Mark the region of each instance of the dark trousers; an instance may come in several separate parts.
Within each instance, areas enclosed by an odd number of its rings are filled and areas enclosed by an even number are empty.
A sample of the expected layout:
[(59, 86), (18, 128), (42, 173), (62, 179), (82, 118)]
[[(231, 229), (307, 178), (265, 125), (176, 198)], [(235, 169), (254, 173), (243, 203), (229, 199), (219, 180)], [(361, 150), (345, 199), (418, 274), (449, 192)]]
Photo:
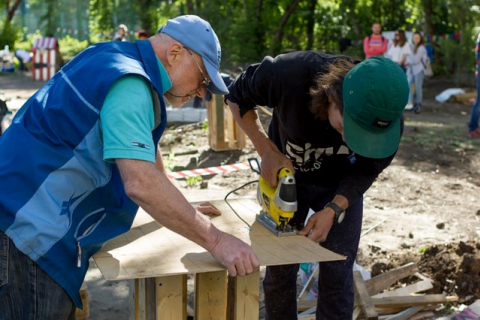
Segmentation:
[(58, 320), (74, 320), (76, 308), (72, 301), (66, 292), (33, 261), (27, 256), (18, 250), (12, 240), (4, 233), (0, 231), (0, 320), (29, 320), (33, 319)]
[[(345, 219), (341, 224), (333, 225), (325, 242), (321, 243), (323, 247), (341, 255), (346, 256), (347, 260), (320, 263), (318, 286), (319, 293), (318, 297), (316, 319), (340, 320), (352, 318), (354, 302), (352, 267), (356, 257), (361, 231), (363, 212), (363, 200), (362, 198), (349, 205)], [(265, 297), (266, 319), (270, 320), (297, 319), (296, 286), (297, 274), (299, 270), (299, 264), (267, 267), (265, 278), (263, 282)], [(306, 217), (306, 213), (310, 207), (316, 212), (320, 211), (327, 203), (333, 199), (335, 189), (313, 186), (298, 186), (297, 192), (299, 207), (296, 215), (301, 219)]]

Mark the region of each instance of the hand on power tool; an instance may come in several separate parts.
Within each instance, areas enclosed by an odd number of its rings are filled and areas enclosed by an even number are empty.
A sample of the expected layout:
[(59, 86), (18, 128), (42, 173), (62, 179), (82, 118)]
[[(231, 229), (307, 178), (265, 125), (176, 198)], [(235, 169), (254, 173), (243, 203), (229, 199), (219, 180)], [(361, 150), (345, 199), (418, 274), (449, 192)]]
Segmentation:
[(289, 169), (294, 173), (295, 173), (292, 162), (283, 154), (275, 148), (264, 152), (262, 156), (261, 167), (261, 173), (262, 177), (266, 180), (269, 186), (273, 188), (277, 186), (278, 182), (278, 174), (281, 168), (285, 167)]
[(326, 208), (322, 210), (317, 212), (311, 216), (308, 221), (304, 228), (298, 232), (298, 235), (305, 235), (311, 240), (317, 243), (320, 243), (325, 241), (332, 226), (334, 222), (335, 213), (331, 208)]
[[(305, 235), (311, 240), (318, 243), (323, 242), (327, 239), (328, 234), (335, 220), (335, 211), (328, 207), (317, 212), (310, 217), (307, 223), (303, 229), (298, 232), (299, 235)], [(344, 209), (348, 208), (349, 204), (348, 200), (343, 196), (338, 194), (333, 198), (332, 202)]]

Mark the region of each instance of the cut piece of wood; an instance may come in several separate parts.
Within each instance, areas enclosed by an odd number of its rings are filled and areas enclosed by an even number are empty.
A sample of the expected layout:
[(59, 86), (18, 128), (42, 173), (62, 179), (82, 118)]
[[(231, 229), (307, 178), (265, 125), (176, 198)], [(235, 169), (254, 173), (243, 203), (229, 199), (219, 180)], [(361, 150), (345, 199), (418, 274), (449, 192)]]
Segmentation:
[(462, 102), (467, 102), (471, 99), (475, 99), (477, 98), (477, 94), (476, 90), (471, 92), (464, 93), (452, 95), (448, 100), (450, 102), (459, 102), (464, 103)]
[(403, 308), (421, 305), (438, 304), (442, 304), (448, 302), (448, 300), (446, 296), (442, 294), (431, 294), (433, 295), (413, 296), (401, 296), (395, 297), (375, 298), (371, 298), (374, 305), (379, 307), (388, 308)]
[(252, 274), (244, 276), (228, 277), (228, 290), (227, 313), (227, 319), (232, 320), (255, 319), (259, 319), (259, 290), (260, 272), (258, 271)]
[(406, 320), (408, 319), (419, 312), (423, 309), (423, 306), (416, 306), (407, 309), (399, 313), (388, 318), (386, 319), (389, 320)]
[(416, 320), (429, 319), (433, 319), (431, 318), (435, 317), (435, 313), (430, 311), (428, 312), (422, 312), (415, 315), (408, 320)]
[(366, 320), (374, 319), (378, 319), (378, 314), (372, 302), (372, 300), (367, 290), (366, 284), (362, 277), (361, 273), (358, 270), (353, 273), (354, 280), (353, 282), (354, 286), (354, 290), (361, 308), (364, 316)]
[(311, 307), (313, 308), (310, 308), (298, 314), (298, 317), (309, 315), (317, 313), (316, 312), (316, 307)]
[(217, 271), (215, 272), (201, 273), (195, 275), (195, 289), (194, 293), (195, 297), (195, 319), (201, 319), (222, 320), (226, 318), (227, 304), (227, 271)]
[(356, 320), (359, 316), (361, 312), (361, 308), (359, 307), (355, 307), (352, 315), (352, 320)]
[(368, 292), (370, 296), (380, 293), (387, 289), (393, 284), (397, 281), (404, 278), (408, 276), (414, 275), (418, 270), (417, 264), (410, 263), (372, 278), (366, 281), (366, 285)]
[(314, 300), (301, 300), (297, 301), (297, 308), (298, 312), (302, 312), (316, 306), (317, 305), (317, 301), (316, 299)]
[(420, 292), (426, 291), (432, 289), (433, 287), (433, 283), (427, 280), (424, 280), (419, 282), (399, 288), (398, 288), (394, 290), (381, 293), (372, 296), (372, 298), (380, 298), (384, 297), (401, 296), (405, 296)]
[(134, 319), (137, 320), (146, 320), (146, 286), (145, 284), (146, 280), (144, 279), (135, 279), (134, 306), (135, 304), (135, 315)]
[(172, 276), (158, 277), (155, 279), (156, 287), (156, 295), (157, 307), (156, 318), (157, 320), (168, 319), (185, 319), (187, 315), (187, 274), (182, 275), (176, 275)]
[(227, 149), (227, 144), (225, 140), (225, 128), (224, 109), (222, 96), (212, 95), (212, 99), (206, 103), (207, 107), (207, 114), (209, 134), (209, 144), (212, 149), (216, 151), (221, 151)]

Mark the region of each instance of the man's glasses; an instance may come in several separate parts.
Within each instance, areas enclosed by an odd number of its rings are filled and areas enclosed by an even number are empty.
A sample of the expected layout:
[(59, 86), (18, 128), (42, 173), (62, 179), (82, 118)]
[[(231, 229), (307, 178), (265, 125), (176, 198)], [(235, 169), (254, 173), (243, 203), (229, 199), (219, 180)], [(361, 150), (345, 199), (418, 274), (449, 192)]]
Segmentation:
[(186, 47), (182, 47), (185, 48), (192, 58), (199, 70), (203, 79), (199, 84), (198, 88), (191, 92), (183, 96), (181, 96), (175, 95), (169, 92), (166, 92), (169, 94), (174, 97), (181, 98), (183, 98), (188, 97), (189, 99), (196, 95), (197, 95), (205, 89), (206, 89), (211, 82), (205, 75), (202, 70), (200, 66), (197, 62), (190, 50)]

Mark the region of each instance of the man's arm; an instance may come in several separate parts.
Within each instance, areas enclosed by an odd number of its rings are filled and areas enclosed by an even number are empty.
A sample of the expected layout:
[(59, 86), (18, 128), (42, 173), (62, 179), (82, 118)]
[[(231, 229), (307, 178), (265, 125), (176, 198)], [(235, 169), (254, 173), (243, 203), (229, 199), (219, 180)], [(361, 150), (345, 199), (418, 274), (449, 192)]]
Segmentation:
[(125, 159), (115, 159), (120, 171), (126, 193), (132, 200), (140, 206), (156, 220), (167, 228), (198, 244), (211, 253), (214, 258), (227, 268), (230, 276), (250, 274), (258, 270), (259, 264), (258, 259), (249, 245), (238, 239), (217, 229), (208, 218), (191, 206), (183, 196), (171, 183), (166, 176), (157, 169), (156, 165), (148, 161)]
[(264, 130), (258, 115), (258, 112), (254, 109), (249, 110), (241, 117), (238, 104), (232, 102), (227, 99), (226, 101), (229, 106), (236, 121), (251, 140), (256, 150), (262, 159), (261, 166), (261, 173), (269, 185), (273, 187), (277, 185), (277, 174), (282, 167), (287, 167), (293, 172), (295, 171), (292, 163), (285, 155), (280, 152), (274, 142), (269, 138)]
[(371, 48), (369, 42), (369, 37), (365, 37), (367, 38), (364, 38), (363, 43), (363, 49), (366, 56), (368, 57), (372, 55)]

